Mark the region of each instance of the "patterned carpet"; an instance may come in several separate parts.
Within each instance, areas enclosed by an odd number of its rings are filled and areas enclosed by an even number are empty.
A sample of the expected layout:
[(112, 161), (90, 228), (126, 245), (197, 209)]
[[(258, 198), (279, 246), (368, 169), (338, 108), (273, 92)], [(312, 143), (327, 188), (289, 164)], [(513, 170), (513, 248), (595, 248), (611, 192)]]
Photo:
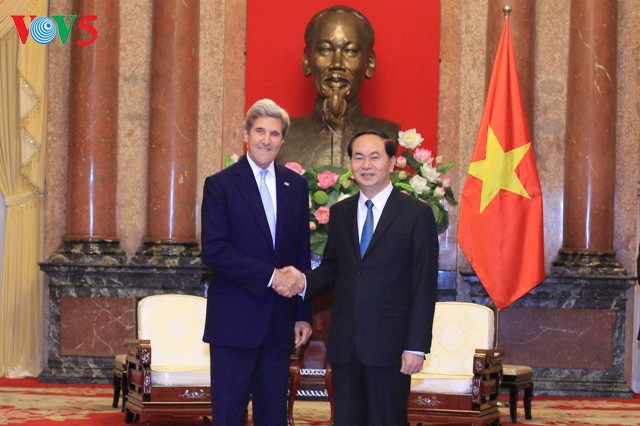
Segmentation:
[[(35, 425), (50, 426), (62, 423), (66, 426), (93, 425), (124, 425), (124, 416), (119, 410), (111, 407), (112, 389), (110, 385), (69, 385), (38, 383), (36, 379), (0, 379), (0, 425)], [(634, 399), (586, 399), (533, 397), (533, 419), (525, 420), (522, 405), (518, 410), (518, 425), (605, 425), (609, 426), (626, 425), (640, 425), (640, 395), (635, 395)], [(298, 401), (295, 405), (295, 415), (296, 425), (326, 425), (329, 417), (328, 403), (318, 402)], [(195, 418), (158, 418), (154, 417), (150, 423), (155, 426), (179, 426), (204, 425), (203, 420)], [(510, 425), (507, 408), (501, 408), (503, 425)]]

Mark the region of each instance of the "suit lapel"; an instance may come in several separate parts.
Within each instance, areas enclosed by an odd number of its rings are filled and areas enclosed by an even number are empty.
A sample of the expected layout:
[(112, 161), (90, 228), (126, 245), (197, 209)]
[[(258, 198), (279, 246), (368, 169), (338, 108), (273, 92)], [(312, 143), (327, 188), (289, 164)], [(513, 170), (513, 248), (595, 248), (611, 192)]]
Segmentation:
[(236, 173), (239, 190), (245, 199), (248, 205), (248, 208), (252, 213), (255, 218), (258, 225), (270, 243), (272, 244), (271, 234), (257, 184), (251, 168), (245, 155), (239, 162), (235, 173)]
[(360, 258), (359, 237), (358, 229), (357, 216), (359, 193), (358, 193), (353, 196), (344, 202), (350, 202), (351, 206), (346, 209), (348, 215), (346, 219), (346, 223), (349, 228), (348, 233), (351, 243), (354, 255), (357, 260), (361, 259)]
[(402, 197), (399, 196), (400, 194), (398, 190), (394, 188), (391, 193), (385, 205), (378, 223), (375, 229), (370, 243), (365, 253), (365, 257), (369, 254), (383, 236), (400, 212), (401, 210)]
[(282, 242), (286, 234), (286, 227), (288, 220), (291, 204), (286, 201), (291, 199), (291, 183), (284, 179), (284, 173), (280, 164), (276, 163), (274, 165), (276, 185), (277, 212), (276, 217), (276, 242), (275, 251), (277, 252), (281, 242)]

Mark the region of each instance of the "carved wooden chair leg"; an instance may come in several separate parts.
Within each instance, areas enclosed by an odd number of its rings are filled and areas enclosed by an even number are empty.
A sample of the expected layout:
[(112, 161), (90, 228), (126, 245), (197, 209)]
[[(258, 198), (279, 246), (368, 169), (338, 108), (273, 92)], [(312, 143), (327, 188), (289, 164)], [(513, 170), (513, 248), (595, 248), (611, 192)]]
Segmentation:
[(327, 365), (325, 376), (325, 386), (327, 390), (327, 395), (330, 405), (330, 420), (329, 425), (334, 426), (334, 404), (332, 380), (332, 369), (330, 365)]
[(294, 405), (300, 383), (300, 364), (298, 356), (292, 354), (289, 368), (289, 372), (291, 377), (288, 399), (288, 409), (287, 407), (288, 425), (291, 426), (295, 426), (294, 418), (293, 414), (294, 410)]

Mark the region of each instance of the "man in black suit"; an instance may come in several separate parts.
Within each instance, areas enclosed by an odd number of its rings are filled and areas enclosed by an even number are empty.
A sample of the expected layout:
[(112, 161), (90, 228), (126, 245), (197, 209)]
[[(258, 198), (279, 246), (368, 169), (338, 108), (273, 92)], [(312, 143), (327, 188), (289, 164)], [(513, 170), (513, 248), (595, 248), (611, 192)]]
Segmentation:
[(304, 178), (274, 161), (289, 126), (289, 115), (271, 100), (265, 99), (255, 102), (246, 115), (243, 140), (247, 145), (247, 155), (233, 165), (207, 178), (205, 182), (202, 206), (202, 255), (204, 263), (214, 270), (213, 279), (209, 288), (204, 340), (210, 344), (213, 421), (214, 426), (241, 426), (251, 392), (254, 426), (286, 426), (287, 390), (289, 357), (293, 343), (299, 347), (307, 341), (311, 333), (311, 310), (309, 305), (298, 298), (291, 299), (280, 296), (274, 290), (292, 277), (276, 269), (288, 265), (309, 269), (310, 251), (308, 216), (308, 182)]
[(425, 354), (429, 352), (432, 338), (431, 330), (436, 300), (439, 249), (435, 220), (431, 209), (428, 205), (402, 193), (391, 184), (389, 176), (395, 165), (396, 144), (384, 133), (368, 131), (355, 135), (349, 142), (348, 149), (353, 175), (360, 187), (360, 193), (335, 204), (330, 211), (328, 240), (322, 264), (315, 270), (305, 272), (304, 277), (292, 268), (285, 269), (299, 278), (295, 286), (282, 294), (298, 293), (306, 279), (306, 287), (301, 294), (306, 301), (334, 287), (335, 292), (326, 358), (332, 363), (336, 426), (406, 425), (410, 375), (422, 370)]

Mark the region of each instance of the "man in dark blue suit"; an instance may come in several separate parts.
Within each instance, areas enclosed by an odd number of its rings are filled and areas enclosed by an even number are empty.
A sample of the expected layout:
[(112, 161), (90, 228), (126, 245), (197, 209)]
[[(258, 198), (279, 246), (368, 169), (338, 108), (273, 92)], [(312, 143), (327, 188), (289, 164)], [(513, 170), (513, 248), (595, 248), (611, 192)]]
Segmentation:
[(327, 243), (322, 264), (315, 270), (306, 272), (293, 287), (282, 292), (285, 296), (303, 289), (304, 300), (310, 299), (331, 289), (335, 289), (327, 353), (332, 366), (336, 426), (398, 426), (407, 424), (407, 404), (410, 387), (410, 376), (423, 368), (424, 356), (430, 350), (437, 289), (439, 247), (435, 220), (430, 206), (400, 192), (390, 181), (390, 174), (395, 165), (396, 145), (386, 134), (376, 131), (366, 131), (353, 136), (347, 147), (353, 175), (360, 188), (360, 193), (335, 204), (331, 208)]
[(307, 341), (311, 333), (311, 307), (299, 298), (288, 299), (279, 295), (273, 290), (293, 279), (293, 274), (285, 274), (278, 269), (291, 264), (302, 270), (310, 268), (310, 252), (308, 216), (308, 182), (304, 178), (274, 161), (290, 124), (288, 113), (270, 100), (264, 99), (255, 103), (247, 113), (244, 126), (244, 141), (248, 147), (247, 155), (233, 165), (207, 178), (205, 182), (202, 207), (202, 255), (204, 263), (213, 269), (213, 279), (209, 288), (204, 340), (210, 344), (213, 422), (214, 426), (241, 426), (251, 394), (254, 426), (286, 426), (287, 390), (289, 357), (293, 343), (297, 348)]

